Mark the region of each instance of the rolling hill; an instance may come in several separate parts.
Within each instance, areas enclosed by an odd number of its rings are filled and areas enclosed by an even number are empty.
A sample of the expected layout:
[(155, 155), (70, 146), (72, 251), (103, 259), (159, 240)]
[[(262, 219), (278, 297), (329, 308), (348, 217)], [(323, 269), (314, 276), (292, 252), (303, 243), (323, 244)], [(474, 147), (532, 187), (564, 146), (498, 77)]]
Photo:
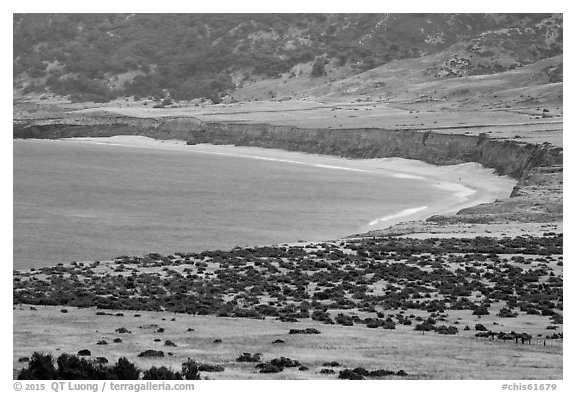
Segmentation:
[[(419, 83), (425, 92), (438, 86), (457, 86), (460, 78), (474, 77), (479, 80), (486, 76), (503, 74), (520, 76), (523, 72), (509, 73), (535, 65), (537, 77), (521, 82), (536, 85), (562, 82), (563, 16), (550, 14), (136, 14), (15, 14), (13, 18), (13, 57), (14, 89), (19, 92), (49, 92), (62, 96), (69, 96), (72, 101), (104, 101), (125, 96), (178, 100), (205, 98), (217, 103), (227, 96), (235, 100), (265, 99), (307, 95), (330, 96), (365, 94), (401, 99), (403, 86)], [(446, 87), (440, 94), (455, 94)]]

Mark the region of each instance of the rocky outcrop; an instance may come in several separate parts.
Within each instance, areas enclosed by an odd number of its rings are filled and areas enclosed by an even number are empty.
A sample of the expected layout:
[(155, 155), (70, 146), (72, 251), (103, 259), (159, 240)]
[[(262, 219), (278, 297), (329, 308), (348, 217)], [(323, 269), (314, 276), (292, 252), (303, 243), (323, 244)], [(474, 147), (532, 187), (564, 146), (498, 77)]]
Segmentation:
[(320, 129), (260, 124), (249, 124), (218, 122), (202, 122), (194, 118), (142, 119), (130, 118), (116, 118), (114, 119), (67, 122), (67, 124), (52, 122), (48, 124), (34, 123), (15, 123), (13, 132), (14, 138), (106, 137), (118, 135), (142, 135), (158, 139), (180, 139), (192, 144), (198, 143), (229, 144), (241, 146), (253, 146), (311, 153), (333, 155), (351, 158), (374, 158), (397, 157), (420, 160), (437, 165), (447, 165), (468, 162), (477, 162), (487, 167), (495, 169), (498, 174), (511, 176), (520, 179), (532, 167), (562, 165), (562, 149), (546, 145), (535, 145), (506, 140), (490, 140), (486, 133), (478, 136), (446, 134), (429, 131), (423, 132), (415, 130), (401, 129), (396, 130), (371, 128), (347, 129)]

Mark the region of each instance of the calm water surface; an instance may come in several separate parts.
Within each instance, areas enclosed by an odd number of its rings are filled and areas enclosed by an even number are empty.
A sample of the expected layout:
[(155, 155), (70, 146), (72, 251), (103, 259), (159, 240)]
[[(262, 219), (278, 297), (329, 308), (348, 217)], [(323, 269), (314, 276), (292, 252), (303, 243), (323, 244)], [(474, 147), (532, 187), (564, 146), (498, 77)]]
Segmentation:
[(210, 249), (229, 249), (235, 246), (272, 244), (305, 240), (327, 240), (369, 229), (366, 225), (376, 218), (417, 206), (421, 206), (449, 194), (421, 181), (394, 178), (380, 174), (355, 172), (247, 158), (200, 154), (187, 151), (172, 151), (57, 141), (15, 140), (14, 144), (14, 269), (111, 258), (122, 255), (143, 255), (150, 252), (168, 254), (179, 251), (200, 251)]

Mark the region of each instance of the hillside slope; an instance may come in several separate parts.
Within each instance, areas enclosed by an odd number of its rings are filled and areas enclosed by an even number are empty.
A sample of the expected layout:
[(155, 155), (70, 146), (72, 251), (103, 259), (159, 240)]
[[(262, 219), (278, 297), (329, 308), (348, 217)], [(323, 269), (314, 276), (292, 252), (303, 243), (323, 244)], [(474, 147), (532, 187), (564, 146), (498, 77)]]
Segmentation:
[[(154, 14), (14, 14), (14, 87), (23, 92), (46, 91), (69, 97), (74, 101), (106, 101), (119, 96), (166, 98), (177, 100), (208, 98), (217, 103), (231, 93), (235, 99), (274, 98), (279, 90), (302, 95), (310, 88), (333, 90), (330, 84), (379, 67), (407, 59), (422, 60), (426, 76), (438, 80), (474, 75), (488, 75), (518, 68), (562, 54), (563, 20), (561, 15), (543, 14)], [(562, 81), (562, 66), (550, 70), (550, 81)], [(285, 84), (293, 89), (288, 90), (279, 84)]]

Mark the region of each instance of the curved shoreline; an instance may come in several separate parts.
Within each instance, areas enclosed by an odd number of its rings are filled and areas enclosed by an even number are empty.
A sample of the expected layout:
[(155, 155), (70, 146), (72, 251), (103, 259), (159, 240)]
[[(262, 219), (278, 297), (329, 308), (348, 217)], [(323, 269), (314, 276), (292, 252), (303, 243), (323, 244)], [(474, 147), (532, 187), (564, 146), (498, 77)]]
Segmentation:
[[(509, 177), (496, 175), (493, 170), (485, 168), (476, 163), (467, 163), (448, 166), (439, 166), (416, 160), (399, 158), (351, 159), (333, 156), (288, 151), (270, 148), (204, 144), (186, 145), (186, 141), (172, 140), (158, 140), (143, 136), (114, 136), (112, 137), (84, 137), (59, 139), (59, 141), (100, 144), (116, 146), (194, 152), (200, 154), (220, 155), (311, 166), (321, 168), (369, 173), (419, 181), (425, 180), (432, 183), (435, 188), (451, 191), (454, 199), (440, 204), (436, 203), (429, 205), (405, 209), (399, 212), (382, 217), (376, 217), (365, 225), (366, 231), (385, 229), (405, 221), (423, 220), (433, 215), (442, 214), (452, 215), (464, 208), (470, 207), (500, 199), (508, 198), (517, 181)], [(384, 222), (384, 226), (375, 224)]]
[[(61, 275), (65, 269), (86, 270), (89, 274), (94, 270), (102, 277), (113, 277), (108, 282), (112, 289), (104, 293), (116, 293), (119, 279), (131, 269), (138, 269), (136, 274), (146, 278), (151, 275), (171, 282), (161, 288), (175, 288), (172, 281), (183, 272), (184, 265), (198, 275), (202, 283), (201, 288), (214, 277), (215, 268), (219, 268), (222, 255), (229, 256), (230, 266), (243, 271), (245, 266), (235, 266), (240, 255), (247, 264), (254, 264), (254, 268), (246, 269), (246, 271), (262, 270), (265, 279), (258, 279), (257, 284), (265, 284), (277, 282), (274, 278), (274, 274), (266, 269), (269, 262), (269, 252), (286, 252), (290, 261), (294, 255), (294, 267), (303, 268), (297, 265), (301, 251), (315, 262), (304, 265), (315, 270), (322, 269), (329, 260), (326, 256), (333, 252), (335, 268), (327, 275), (334, 277), (334, 285), (351, 284), (366, 284), (355, 279), (364, 276), (340, 277), (339, 274), (354, 274), (357, 268), (366, 267), (355, 262), (367, 258), (377, 262), (383, 257), (381, 251), (385, 253), (382, 265), (394, 268), (389, 270), (391, 281), (384, 277), (385, 282), (397, 283), (397, 273), (399, 268), (409, 268), (419, 272), (418, 276), (402, 273), (400, 278), (420, 284), (417, 280), (429, 280), (432, 286), (458, 283), (462, 280), (442, 279), (444, 274), (470, 275), (465, 279), (471, 281), (477, 278), (475, 269), (485, 269), (490, 273), (486, 278), (491, 277), (501, 283), (503, 279), (512, 282), (511, 272), (517, 273), (517, 269), (490, 269), (489, 265), (500, 267), (504, 261), (522, 269), (522, 274), (530, 274), (543, 268), (538, 258), (530, 264), (517, 263), (514, 259), (517, 255), (523, 255), (527, 261), (540, 256), (539, 250), (528, 250), (522, 247), (534, 248), (541, 241), (547, 248), (549, 240), (557, 239), (557, 251), (548, 253), (554, 254), (554, 259), (548, 265), (550, 280), (556, 281), (555, 289), (561, 302), (562, 281), (558, 286), (557, 280), (562, 280), (562, 229), (559, 235), (551, 232), (550, 226), (546, 225), (551, 218), (534, 218), (529, 214), (548, 214), (552, 217), (554, 206), (561, 206), (561, 187), (559, 195), (556, 186), (562, 184), (561, 179), (562, 167), (557, 168), (533, 159), (534, 155), (520, 166), (525, 169), (518, 173), (516, 180), (494, 175), (494, 171), (483, 167), (475, 162), (450, 166), (437, 166), (419, 161), (396, 158), (356, 159), (345, 159), (334, 156), (322, 156), (314, 154), (295, 153), (284, 150), (274, 150), (266, 148), (238, 147), (227, 145), (205, 145), (183, 146), (184, 142), (152, 140), (154, 146), (147, 146), (147, 138), (143, 138), (137, 147), (171, 149), (201, 149), (208, 150), (205, 154), (218, 151), (222, 153), (226, 151), (236, 154), (241, 151), (245, 153), (247, 158), (257, 159), (249, 154), (256, 155), (261, 159), (283, 159), (295, 161), (295, 157), (313, 158), (316, 165), (322, 165), (331, 170), (343, 170), (336, 167), (345, 164), (357, 169), (372, 171), (389, 176), (422, 181), (430, 174), (435, 180), (434, 186), (450, 190), (454, 197), (423, 209), (419, 206), (392, 214), (383, 222), (395, 232), (389, 237), (389, 233), (375, 229), (373, 233), (358, 235), (358, 239), (347, 237), (334, 242), (309, 242), (298, 244), (293, 247), (287, 244), (266, 246), (260, 249), (240, 247), (227, 252), (202, 253), (197, 260), (175, 262), (166, 260), (166, 265), (173, 265), (174, 274), (166, 274), (162, 269), (163, 259), (168, 258), (160, 255), (141, 258), (133, 257), (115, 261), (94, 262), (88, 265), (59, 266), (45, 269), (49, 274), (43, 279), (55, 281), (45, 286), (53, 293), (55, 288), (62, 284)], [(268, 320), (253, 320), (246, 316), (240, 321), (227, 318), (238, 318), (237, 313), (229, 317), (201, 317), (190, 314), (195, 311), (187, 309), (177, 315), (177, 322), (173, 318), (170, 323), (182, 323), (182, 328), (167, 330), (169, 337), (180, 345), (175, 351), (181, 351), (183, 357), (191, 355), (186, 343), (195, 340), (185, 328), (191, 325), (197, 327), (198, 334), (203, 332), (197, 326), (202, 323), (208, 326), (201, 351), (197, 351), (198, 345), (192, 346), (198, 359), (211, 361), (215, 346), (213, 339), (217, 337), (225, 342), (219, 347), (228, 346), (235, 349), (226, 354), (226, 362), (233, 364), (239, 345), (252, 351), (259, 351), (271, 357), (288, 355), (301, 359), (310, 355), (310, 348), (321, 347), (318, 357), (318, 370), (323, 361), (329, 358), (340, 359), (342, 353), (351, 353), (355, 359), (362, 359), (363, 365), (375, 366), (377, 359), (387, 359), (381, 356), (376, 359), (372, 353), (374, 347), (387, 351), (391, 347), (382, 343), (382, 339), (393, 337), (392, 345), (396, 349), (399, 343), (407, 349), (401, 352), (395, 349), (394, 357), (402, 362), (401, 366), (411, 373), (417, 370), (433, 370), (424, 375), (435, 378), (452, 378), (456, 375), (460, 378), (487, 378), (479, 373), (480, 369), (490, 373), (489, 378), (499, 376), (531, 379), (536, 377), (533, 370), (544, 370), (544, 377), (549, 378), (553, 375), (562, 375), (562, 339), (555, 348), (548, 342), (545, 354), (541, 348), (534, 345), (527, 346), (521, 357), (523, 367), (515, 367), (518, 360), (518, 347), (514, 345), (507, 346), (504, 342), (496, 344), (477, 338), (475, 330), (461, 328), (465, 326), (474, 326), (480, 317), (472, 313), (474, 305), (482, 304), (483, 299), (474, 297), (467, 309), (445, 309), (450, 313), (443, 322), (450, 324), (460, 324), (458, 335), (449, 337), (438, 334), (421, 334), (412, 326), (408, 327), (398, 323), (397, 330), (387, 331), (384, 335), (380, 329), (367, 329), (366, 320), (355, 321), (363, 330), (358, 332), (357, 327), (331, 326), (310, 318), (300, 318), (295, 326), (300, 327), (304, 323), (310, 326), (318, 326), (323, 334), (312, 338), (314, 345), (292, 346), (286, 339), (286, 346), (276, 347), (266, 346), (270, 341), (266, 335), (266, 342), (251, 341), (247, 344), (246, 339), (253, 339), (255, 331), (262, 332), (262, 327)], [(105, 313), (92, 309), (78, 308), (56, 302), (59, 306), (44, 306), (28, 311), (24, 305), (37, 303), (34, 297), (32, 302), (24, 301), (15, 305), (13, 313), (16, 328), (13, 336), (19, 345), (13, 352), (13, 361), (15, 370), (22, 365), (16, 361), (21, 356), (27, 356), (34, 350), (40, 349), (44, 351), (64, 347), (73, 352), (81, 348), (71, 344), (71, 340), (54, 340), (58, 330), (50, 330), (70, 327), (72, 332), (96, 354), (109, 356), (105, 350), (116, 350), (115, 346), (97, 346), (97, 341), (103, 338), (110, 339), (115, 336), (114, 329), (120, 326), (119, 314)], [(507, 331), (512, 329), (506, 323), (513, 322), (514, 331), (525, 331), (535, 336), (550, 334), (547, 328), (550, 324), (549, 318), (543, 315), (537, 316), (518, 311), (520, 315), (514, 320), (498, 316), (498, 309), (505, 305), (499, 296), (491, 305), (489, 316), (482, 317), (482, 323), (492, 326), (502, 324), (501, 328), (493, 328)], [(450, 214), (471, 206), (477, 206), (472, 209), (466, 209), (457, 216), (447, 217), (457, 223), (449, 222), (445, 225), (452, 232), (444, 236), (436, 236), (442, 225), (433, 220), (429, 222), (415, 222), (414, 225), (423, 225), (434, 238), (421, 241), (414, 227), (408, 229), (412, 235), (406, 239), (393, 221), (402, 221), (422, 219), (434, 214)], [(149, 348), (152, 337), (148, 333), (137, 330), (142, 323), (142, 319), (127, 318), (124, 320), (134, 325), (126, 326), (138, 332), (125, 341), (136, 349), (124, 350), (123, 355), (131, 355), (136, 359), (137, 351)], [(105, 309), (120, 311), (134, 310), (135, 299), (124, 297), (112, 301), (106, 294), (101, 302), (88, 302)], [(521, 248), (510, 250), (503, 260), (491, 260), (487, 254), (497, 248), (490, 246), (494, 242)], [(150, 312), (144, 311), (141, 316), (164, 326), (176, 314), (171, 310), (159, 312), (158, 315), (149, 316)], [(336, 340), (328, 342), (346, 343), (347, 337), (354, 337), (354, 348), (333, 347), (331, 351), (324, 350), (325, 339)], [(458, 255), (453, 261), (453, 255), (463, 252), (471, 256), (483, 255), (482, 259), (465, 261), (466, 264), (474, 262), (474, 269), (461, 269), (462, 261)], [(467, 214), (489, 217), (486, 221), (487, 226), (473, 228), (466, 219)], [(359, 298), (355, 307), (344, 310), (346, 317), (357, 314), (365, 318), (363, 299)], [(431, 314), (425, 305), (414, 308), (411, 300), (407, 307), (416, 316), (424, 319)], [(15, 282), (44, 276), (43, 271), (33, 273), (15, 272), (13, 276)], [(290, 322), (281, 322), (283, 318), (278, 317), (268, 322), (276, 324), (282, 331), (264, 332), (264, 334), (286, 334)], [(415, 344), (421, 343), (422, 338), (427, 339), (425, 350), (432, 351), (432, 356), (414, 357), (414, 353), (424, 353), (413, 348)], [(79, 320), (101, 325), (104, 320), (108, 327), (95, 332), (76, 322)], [(377, 347), (372, 343), (358, 345), (357, 337), (365, 337), (371, 334), (377, 334)], [(491, 153), (495, 157), (515, 159), (508, 149), (499, 150), (495, 147)], [(376, 291), (387, 291), (387, 296), (395, 297), (396, 289), (393, 285), (388, 291), (380, 282), (370, 288)], [(446, 302), (447, 296), (439, 294), (418, 300), (432, 304), (438, 301)], [(336, 302), (337, 297), (331, 297), (325, 301), (335, 304), (329, 310), (334, 318), (342, 311)], [(509, 362), (495, 364), (485, 361), (496, 356), (500, 358), (506, 355), (510, 349)], [(256, 265), (249, 253), (260, 252), (264, 259), (260, 267)], [(229, 288), (229, 283), (245, 283), (244, 279), (232, 279), (221, 283), (226, 286), (226, 291), (217, 289), (216, 293), (225, 293)], [(399, 311), (396, 307), (383, 306), (380, 310), (383, 314)], [(536, 228), (537, 237), (525, 237), (531, 224)], [(526, 282), (527, 288), (536, 292), (530, 299), (540, 299), (538, 289)], [(147, 310), (150, 305), (148, 298), (138, 296), (137, 300), (145, 302), (145, 306), (140, 308)], [(558, 327), (562, 331), (562, 307), (553, 311), (560, 316)], [(95, 291), (80, 284), (79, 287), (90, 297)], [(445, 363), (445, 358), (450, 360), (440, 373), (436, 366), (438, 362)], [(436, 262), (442, 259), (441, 263), (436, 267), (431, 266), (433, 255), (437, 255)], [(372, 247), (378, 252), (360, 255), (360, 252)], [(175, 358), (166, 358), (166, 364), (172, 360), (176, 365), (180, 359), (177, 352)], [(367, 292), (365, 287), (358, 287), (359, 293), (371, 296), (371, 292)], [(473, 353), (472, 357), (453, 356), (456, 353)], [(273, 266), (281, 270), (284, 266), (282, 261), (277, 261)], [(470, 360), (479, 353), (484, 354), (476, 363)], [(439, 279), (430, 273), (432, 269), (443, 276)], [(421, 254), (412, 260), (414, 250), (420, 250)], [(329, 333), (336, 331), (346, 336), (336, 337)], [(318, 287), (318, 281), (310, 293), (324, 289)], [(432, 366), (420, 363), (423, 359), (429, 359)], [(509, 183), (502, 189), (498, 189), (504, 179)], [(105, 280), (97, 280), (91, 275), (90, 280), (96, 284)], [(83, 143), (104, 143), (100, 137), (95, 142), (85, 141)], [(232, 329), (223, 331), (219, 329), (232, 324)], [(278, 269), (278, 274), (283, 279), (286, 272)], [(238, 378), (237, 368), (230, 367), (231, 371)], [(263, 296), (261, 303), (265, 304), (271, 299)], [(68, 143), (76, 143), (80, 140), (64, 139)], [(547, 200), (545, 192), (550, 192), (553, 198)], [(146, 261), (137, 266), (130, 261)], [(542, 369), (542, 361), (548, 362), (549, 366)], [(243, 291), (254, 289), (244, 284)], [(454, 348), (457, 343), (463, 343), (463, 348)], [(223, 296), (221, 301), (228, 302), (230, 297)], [(112, 144), (123, 141), (117, 138), (112, 140)], [(235, 289), (234, 296), (244, 293)], [(362, 248), (355, 250), (351, 248), (360, 244)], [(347, 269), (342, 266), (347, 263), (353, 269)], [(354, 255), (354, 260), (349, 263), (349, 255)], [(73, 300), (84, 299), (74, 294)], [(246, 327), (240, 334), (238, 326)], [(498, 169), (498, 165), (484, 164)], [(474, 237), (476, 241), (467, 241), (469, 237)], [(318, 372), (310, 375), (323, 377)], [(513, 229), (514, 224), (519, 230), (515, 233)], [(160, 260), (149, 263), (150, 258)], [(283, 377), (296, 377), (287, 373)], [(48, 329), (41, 325), (45, 323), (49, 324)], [(554, 183), (559, 175), (560, 183)], [(340, 258), (345, 250), (346, 258)], [(23, 290), (31, 290), (24, 284)], [(60, 309), (66, 305), (66, 313)], [(527, 215), (521, 216), (523, 208)], [(364, 356), (364, 347), (369, 349)], [(534, 358), (533, 365), (527, 362)], [(506, 364), (515, 366), (507, 369)], [(485, 299), (492, 299), (488, 293)], [(502, 198), (493, 203), (483, 204)], [(527, 300), (526, 295), (519, 300)], [(413, 222), (407, 222), (409, 228)], [(239, 303), (243, 308), (247, 304)], [(509, 192), (513, 186), (512, 196)], [(188, 257), (182, 254), (182, 259)], [(318, 278), (324, 279), (324, 274)], [(207, 269), (203, 270), (206, 262)], [(210, 300), (215, 296), (209, 295)], [(553, 199), (559, 196), (560, 200)], [(469, 368), (464, 370), (463, 365)], [(402, 288), (408, 289), (407, 285)]]

